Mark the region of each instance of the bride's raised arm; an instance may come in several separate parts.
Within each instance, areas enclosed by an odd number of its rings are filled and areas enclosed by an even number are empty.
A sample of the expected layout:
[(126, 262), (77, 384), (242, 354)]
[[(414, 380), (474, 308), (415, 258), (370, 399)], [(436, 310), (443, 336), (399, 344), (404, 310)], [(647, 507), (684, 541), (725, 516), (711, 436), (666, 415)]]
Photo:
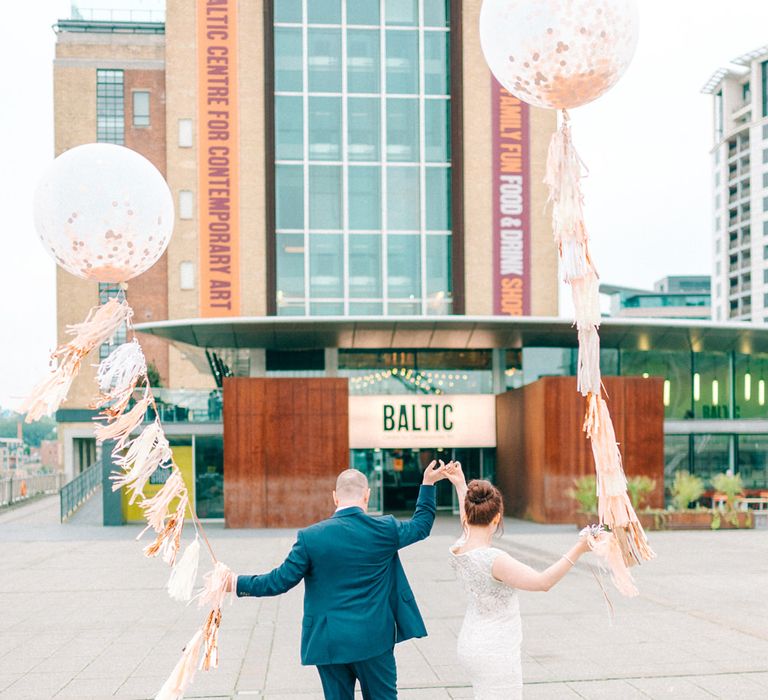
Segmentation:
[(455, 487), (460, 510), (460, 517), (462, 526), (466, 524), (465, 505), (465, 499), (467, 491), (467, 485), (460, 461), (451, 461), (446, 467), (446, 477)]

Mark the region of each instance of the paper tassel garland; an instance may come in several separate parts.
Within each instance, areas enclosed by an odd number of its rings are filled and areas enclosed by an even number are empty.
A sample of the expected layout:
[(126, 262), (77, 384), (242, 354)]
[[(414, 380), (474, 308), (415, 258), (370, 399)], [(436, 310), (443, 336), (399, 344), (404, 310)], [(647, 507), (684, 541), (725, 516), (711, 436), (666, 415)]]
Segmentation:
[(198, 630), (184, 648), (182, 655), (171, 674), (155, 697), (155, 700), (180, 700), (194, 679), (197, 669), (201, 649), (204, 641), (202, 630)]
[(584, 429), (590, 441), (595, 464), (600, 524), (610, 529), (610, 533), (603, 533), (593, 548), (608, 564), (614, 584), (624, 595), (635, 595), (637, 590), (625, 568), (655, 557), (627, 494), (627, 483), (622, 464), (621, 456), (607, 404), (602, 395), (599, 328), (601, 319), (598, 276), (589, 252), (587, 230), (585, 225), (580, 181), (586, 169), (572, 142), (567, 112), (563, 109), (561, 125), (550, 141), (545, 181), (549, 189), (549, 201), (552, 205), (553, 234), (560, 255), (563, 278), (571, 286), (578, 339), (578, 358), (577, 389), (587, 400)]
[(122, 414), (132, 397), (139, 379), (146, 376), (147, 370), (145, 358), (138, 342), (134, 340), (120, 345), (105, 358), (98, 367), (97, 380), (101, 394), (94, 403), (93, 408), (109, 404), (105, 410), (105, 415), (115, 417)]
[(169, 595), (172, 599), (183, 602), (191, 601), (197, 574), (199, 562), (200, 544), (198, 536), (186, 547), (182, 556), (172, 569), (167, 586)]
[(52, 358), (56, 365), (51, 375), (35, 387), (20, 409), (26, 416), (25, 421), (30, 424), (44, 416), (53, 414), (65, 400), (74, 378), (77, 374), (83, 359), (98, 346), (110, 340), (121, 325), (130, 321), (133, 311), (124, 300), (110, 299), (106, 304), (92, 308), (84, 322), (66, 327), (66, 333), (75, 336), (70, 342), (60, 347), (53, 353)]

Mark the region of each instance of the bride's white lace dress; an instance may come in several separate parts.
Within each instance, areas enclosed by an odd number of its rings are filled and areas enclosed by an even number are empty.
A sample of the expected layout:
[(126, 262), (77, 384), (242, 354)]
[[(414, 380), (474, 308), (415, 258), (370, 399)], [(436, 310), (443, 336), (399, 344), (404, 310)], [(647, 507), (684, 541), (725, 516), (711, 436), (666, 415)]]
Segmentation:
[(451, 563), (464, 586), (467, 599), (467, 609), (458, 640), (458, 658), (470, 677), (473, 687), (475, 700), (516, 700), (522, 698), (521, 646), (522, 632), (517, 591), (493, 578), (492, 571), (493, 561), (502, 551), (492, 547), (478, 548), (459, 554), (460, 542), (451, 549)]

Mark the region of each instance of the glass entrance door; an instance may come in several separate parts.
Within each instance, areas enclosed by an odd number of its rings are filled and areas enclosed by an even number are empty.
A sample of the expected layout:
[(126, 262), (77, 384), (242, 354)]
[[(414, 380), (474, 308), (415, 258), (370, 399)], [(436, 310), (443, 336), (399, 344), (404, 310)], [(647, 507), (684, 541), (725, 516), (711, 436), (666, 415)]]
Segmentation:
[(368, 479), (369, 485), (371, 492), (368, 512), (375, 515), (383, 513), (383, 455), (382, 451), (377, 449), (364, 450), (351, 450), (351, 468), (361, 471)]
[[(432, 460), (440, 460), (447, 462), (454, 458), (461, 462), (468, 481), (477, 478), (493, 478), (494, 448), (458, 448), (452, 449), (351, 449), (350, 462), (351, 468), (357, 469), (367, 476), (371, 490), (369, 512), (373, 514), (390, 513), (409, 515), (413, 512), (424, 472)], [(453, 486), (448, 480), (443, 480), (436, 485), (436, 498), (438, 510), (458, 512), (458, 504)]]
[[(452, 450), (452, 459), (460, 462), (467, 482), (473, 479), (487, 479), (493, 482), (495, 475), (495, 452), (493, 448), (468, 449), (469, 448), (456, 448)], [(459, 505), (455, 490), (456, 489), (452, 489), (452, 510), (455, 515), (459, 514)]]

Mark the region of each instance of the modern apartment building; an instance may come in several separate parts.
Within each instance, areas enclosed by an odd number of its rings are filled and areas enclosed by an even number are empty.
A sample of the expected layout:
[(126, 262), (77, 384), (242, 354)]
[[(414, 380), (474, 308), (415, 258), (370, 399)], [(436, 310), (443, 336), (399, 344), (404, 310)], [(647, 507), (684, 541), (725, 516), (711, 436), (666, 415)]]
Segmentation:
[(768, 322), (768, 44), (735, 58), (729, 66), (718, 69), (704, 86), (703, 92), (712, 95), (713, 125), (712, 159), (714, 214), (712, 297), (713, 319), (718, 320), (736, 319)]

